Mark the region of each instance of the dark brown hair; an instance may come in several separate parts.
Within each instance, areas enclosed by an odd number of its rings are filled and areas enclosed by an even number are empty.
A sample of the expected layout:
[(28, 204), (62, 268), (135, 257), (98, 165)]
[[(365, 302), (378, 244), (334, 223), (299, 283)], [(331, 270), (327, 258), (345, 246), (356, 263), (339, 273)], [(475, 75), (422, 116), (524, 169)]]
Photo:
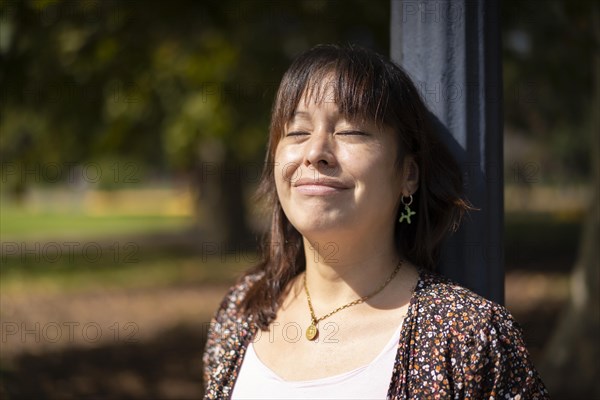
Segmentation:
[(469, 207), (462, 198), (462, 183), (460, 171), (454, 159), (433, 132), (428, 111), (411, 79), (399, 66), (373, 51), (352, 46), (319, 45), (305, 52), (296, 59), (283, 76), (273, 105), (266, 161), (257, 195), (271, 212), (271, 226), (265, 236), (262, 247), (262, 262), (246, 273), (251, 274), (263, 271), (262, 277), (253, 285), (240, 305), (243, 312), (254, 317), (254, 322), (262, 329), (266, 329), (275, 316), (286, 289), (291, 280), (305, 269), (305, 263), (302, 236), (290, 223), (283, 211), (276, 192), (274, 173), (274, 159), (277, 146), (304, 92), (309, 96), (319, 96), (324, 80), (333, 85), (333, 98), (343, 116), (354, 118), (364, 118), (392, 128), (397, 135), (398, 154), (397, 167), (401, 168), (404, 157), (408, 154), (413, 156), (419, 168), (419, 189), (415, 192), (412, 208), (417, 212), (416, 224), (396, 224), (395, 236), (398, 253), (417, 266), (435, 270), (441, 242), (445, 235), (457, 227), (462, 215)]

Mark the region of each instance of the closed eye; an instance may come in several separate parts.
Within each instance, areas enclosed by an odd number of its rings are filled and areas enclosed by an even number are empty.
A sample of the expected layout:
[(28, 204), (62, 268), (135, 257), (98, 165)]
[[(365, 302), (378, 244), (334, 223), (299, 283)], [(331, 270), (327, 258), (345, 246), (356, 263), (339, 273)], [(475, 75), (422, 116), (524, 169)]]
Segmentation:
[(335, 133), (338, 135), (346, 135), (350, 136), (351, 135), (366, 136), (370, 135), (367, 133), (362, 131), (352, 130), (348, 130), (344, 131), (340, 131)]
[(290, 131), (292, 132), (287, 132), (285, 136), (287, 137), (292, 136), (298, 136), (309, 135), (309, 133), (305, 131)]

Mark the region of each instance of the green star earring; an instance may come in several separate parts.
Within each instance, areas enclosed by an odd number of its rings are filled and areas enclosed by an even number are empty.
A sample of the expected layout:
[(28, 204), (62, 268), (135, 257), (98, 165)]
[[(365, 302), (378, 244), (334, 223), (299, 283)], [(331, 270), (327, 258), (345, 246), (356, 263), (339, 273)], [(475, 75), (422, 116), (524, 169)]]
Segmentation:
[(402, 196), (401, 201), (404, 206), (404, 210), (401, 215), (399, 219), (400, 224), (401, 223), (406, 220), (406, 223), (411, 224), (411, 217), (417, 213), (413, 211), (408, 207), (412, 204), (413, 200), (413, 196), (409, 194), (409, 198), (408, 203), (405, 199), (405, 196)]

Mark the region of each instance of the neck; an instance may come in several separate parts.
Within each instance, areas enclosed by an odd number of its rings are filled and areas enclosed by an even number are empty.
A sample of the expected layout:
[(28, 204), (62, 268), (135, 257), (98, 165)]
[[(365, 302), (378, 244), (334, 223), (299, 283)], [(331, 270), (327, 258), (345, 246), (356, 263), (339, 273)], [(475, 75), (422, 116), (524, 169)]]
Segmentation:
[(375, 240), (358, 242), (354, 241), (311, 241), (305, 237), (304, 244), (306, 260), (307, 283), (314, 305), (325, 310), (330, 307), (336, 307), (370, 294), (379, 288), (392, 274), (400, 260), (392, 239), (387, 242)]

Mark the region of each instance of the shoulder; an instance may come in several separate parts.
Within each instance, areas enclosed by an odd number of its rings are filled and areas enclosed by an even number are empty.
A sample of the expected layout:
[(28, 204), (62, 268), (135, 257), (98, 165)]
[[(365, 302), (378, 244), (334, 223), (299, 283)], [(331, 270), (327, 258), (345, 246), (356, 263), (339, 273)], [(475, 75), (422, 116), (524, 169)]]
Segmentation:
[(217, 322), (222, 323), (226, 322), (228, 320), (238, 320), (239, 316), (240, 304), (247, 294), (249, 290), (254, 284), (257, 281), (264, 275), (264, 272), (249, 273), (242, 276), (231, 286), (229, 288), (223, 298), (215, 314), (214, 318)]
[[(411, 318), (412, 330), (411, 340), (414, 344), (416, 353), (429, 354), (422, 360), (429, 360), (430, 365), (423, 365), (423, 369), (438, 371), (438, 389), (453, 392), (460, 398), (484, 398), (497, 397), (547, 399), (547, 392), (531, 360), (523, 340), (521, 328), (506, 308), (477, 294), (466, 288), (438, 275), (421, 271), (421, 278), (415, 290), (413, 310)], [(448, 382), (446, 387), (439, 387), (439, 382)], [(445, 370), (449, 377), (443, 375)], [(449, 389), (450, 381), (453, 386)]]
[(259, 272), (249, 273), (242, 275), (232, 286), (230, 286), (223, 299), (221, 303), (222, 306), (225, 305), (228, 307), (234, 307), (238, 306), (245, 297), (250, 288), (264, 275), (264, 271)]
[(243, 349), (252, 335), (253, 328), (250, 324), (250, 320), (244, 317), (240, 311), (239, 306), (249, 290), (256, 281), (261, 278), (262, 273), (244, 275), (228, 289), (210, 322), (207, 333), (203, 357), (203, 375), (206, 388), (205, 398), (220, 398), (227, 397), (232, 386), (239, 360), (243, 353)]
[(418, 311), (421, 316), (427, 316), (427, 319), (445, 330), (464, 333), (489, 329), (493, 327), (502, 327), (519, 330), (518, 325), (509, 311), (503, 306), (485, 298), (445, 277), (429, 272), (421, 272), (420, 280), (415, 290), (415, 296), (418, 307)]
[(445, 343), (444, 352), (460, 357), (473, 352), (480, 354), (487, 352), (492, 353), (518, 353), (526, 356), (526, 350), (521, 327), (510, 312), (503, 306), (485, 298), (466, 288), (446, 278), (436, 274), (427, 272), (421, 272), (420, 279), (414, 294), (414, 316), (413, 327), (424, 343), (433, 340), (439, 343)]
[(243, 315), (240, 309), (240, 305), (248, 291), (252, 286), (263, 274), (246, 274), (237, 280), (227, 291), (212, 318), (209, 325), (206, 346), (207, 351), (213, 351), (218, 352), (237, 347), (242, 343), (245, 336), (249, 334), (251, 329), (251, 321)]

